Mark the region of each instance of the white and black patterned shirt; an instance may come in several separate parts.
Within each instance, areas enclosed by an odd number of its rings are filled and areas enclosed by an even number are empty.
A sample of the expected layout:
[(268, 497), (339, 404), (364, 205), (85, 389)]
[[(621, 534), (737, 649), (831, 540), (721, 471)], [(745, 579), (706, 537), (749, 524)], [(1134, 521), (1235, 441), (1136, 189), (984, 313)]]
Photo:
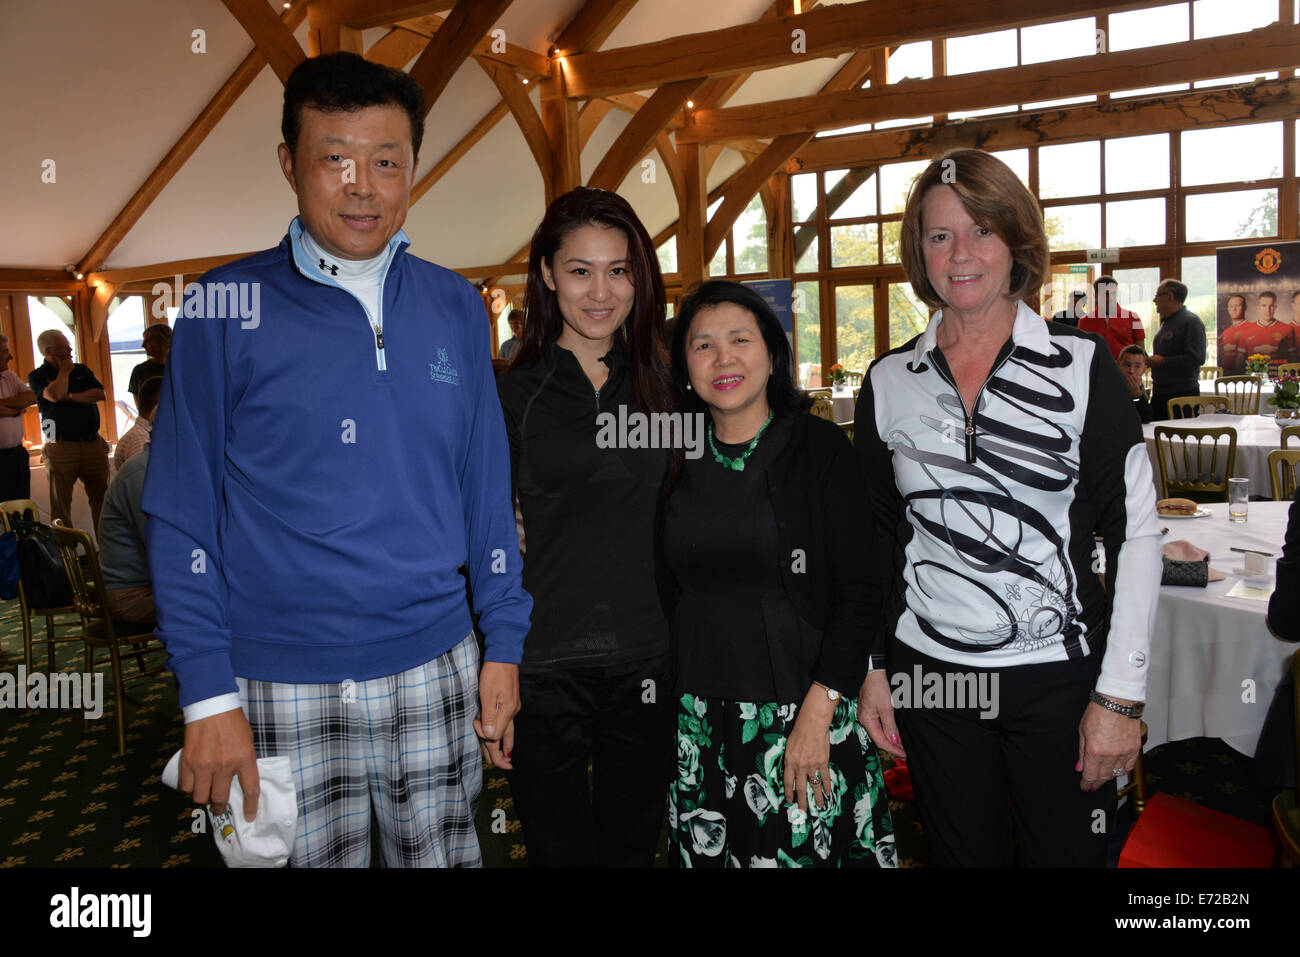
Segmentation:
[[(1002, 350), (969, 418), (935, 339), (943, 314), (937, 312), (922, 335), (881, 357), (869, 369), (855, 414), (856, 440), (872, 496), (883, 559), (894, 576), (877, 651), (890, 635), (929, 657), (960, 665), (994, 668), (1079, 658), (1106, 647), (1096, 690), (1120, 698), (1144, 700), (1150, 640), (1161, 574), (1153, 479), (1141, 429), (1121, 373), (1100, 337), (1044, 320), (1020, 302), (1010, 339)], [(1108, 557), (1104, 591), (1095, 536), (1101, 536)]]

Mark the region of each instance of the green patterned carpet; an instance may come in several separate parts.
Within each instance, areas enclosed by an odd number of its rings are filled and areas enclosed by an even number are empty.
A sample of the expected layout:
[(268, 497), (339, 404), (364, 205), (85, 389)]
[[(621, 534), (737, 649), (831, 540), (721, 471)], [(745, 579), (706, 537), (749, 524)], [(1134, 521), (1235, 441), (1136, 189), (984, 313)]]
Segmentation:
[[(0, 867), (221, 867), (221, 861), (209, 835), (193, 831), (194, 809), (182, 795), (161, 785), (159, 773), (183, 739), (174, 680), (165, 674), (128, 686), (126, 755), (115, 759), (113, 704), (107, 678), (103, 717), (84, 724), (79, 711), (0, 709)], [(1255, 784), (1253, 763), (1215, 740), (1195, 739), (1164, 745), (1147, 757), (1149, 786), (1270, 828), (1269, 793)], [(506, 776), (489, 770), (478, 814), (478, 828), (487, 867), (523, 867), (528, 863)], [(922, 835), (911, 803), (891, 801), (900, 865), (912, 867), (924, 864)], [(23, 659), (18, 602), (0, 603), (0, 673), (16, 674)], [(56, 665), (63, 672), (82, 668), (80, 643), (57, 644)], [(36, 667), (46, 664), (45, 645), (36, 645)], [(33, 623), (38, 637), (44, 633), (43, 619)], [(666, 837), (661, 840), (659, 863), (664, 864)], [(128, 659), (127, 674), (134, 668), (134, 659)]]

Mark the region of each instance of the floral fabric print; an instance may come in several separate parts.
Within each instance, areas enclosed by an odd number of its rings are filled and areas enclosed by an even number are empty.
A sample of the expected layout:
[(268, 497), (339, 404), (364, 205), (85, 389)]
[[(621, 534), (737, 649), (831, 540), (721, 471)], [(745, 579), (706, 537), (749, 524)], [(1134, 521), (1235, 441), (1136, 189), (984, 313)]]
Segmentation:
[(784, 749), (796, 717), (797, 705), (728, 701), (681, 695), (677, 739), (677, 774), (669, 795), (669, 826), (675, 852), (682, 867), (897, 867), (895, 845), (879, 758), (865, 731), (856, 722), (856, 702), (841, 698), (830, 727), (830, 795), (821, 809), (809, 794), (807, 812), (784, 800)]

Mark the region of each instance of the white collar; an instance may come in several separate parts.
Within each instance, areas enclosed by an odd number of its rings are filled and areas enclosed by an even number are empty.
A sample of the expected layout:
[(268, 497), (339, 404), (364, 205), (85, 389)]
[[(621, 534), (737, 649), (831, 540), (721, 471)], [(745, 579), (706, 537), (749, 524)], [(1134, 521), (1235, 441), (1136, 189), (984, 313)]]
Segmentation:
[[(1050, 336), (1046, 321), (1022, 301), (1018, 301), (1011, 336), (1014, 347), (1026, 346), (1037, 352), (1045, 354), (1050, 347)], [(913, 351), (913, 364), (921, 363), (927, 353), (936, 348), (938, 329), (943, 319), (943, 311), (940, 310), (933, 315), (925, 330), (918, 339)]]

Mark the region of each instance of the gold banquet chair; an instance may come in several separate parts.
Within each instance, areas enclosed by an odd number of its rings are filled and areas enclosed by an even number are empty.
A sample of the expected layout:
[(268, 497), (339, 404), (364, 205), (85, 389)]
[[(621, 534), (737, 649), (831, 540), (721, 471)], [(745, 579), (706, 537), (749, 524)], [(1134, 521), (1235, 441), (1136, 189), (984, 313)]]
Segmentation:
[(1237, 441), (1237, 431), (1230, 427), (1188, 429), (1157, 425), (1154, 429), (1154, 441), (1160, 476), (1161, 498), (1184, 497), (1197, 501), (1228, 501), (1228, 478), (1233, 475)]
[[(55, 525), (53, 531), (72, 588), (76, 610), (80, 614), (82, 629), (80, 636), (85, 642), (85, 673), (90, 676), (96, 671), (95, 648), (107, 648), (112, 672), (118, 757), (125, 753), (124, 683), (166, 673), (165, 663), (146, 669), (143, 660), (143, 653), (164, 650), (153, 634), (153, 626), (147, 624), (116, 622), (110, 617), (98, 552), (87, 532)], [(137, 672), (126, 678), (123, 674), (121, 651), (124, 646), (137, 657)]]
[(1300, 376), (1300, 362), (1294, 362), (1290, 363), (1284, 363), (1277, 367), (1276, 374), (1279, 378), (1286, 375)]
[(1260, 406), (1260, 381), (1255, 375), (1229, 376), (1217, 378), (1215, 382), (1215, 395), (1225, 395), (1230, 403), (1229, 413), (1234, 414), (1258, 414)]
[(1202, 414), (1227, 413), (1230, 407), (1230, 401), (1226, 396), (1218, 395), (1211, 396), (1189, 396), (1167, 399), (1165, 418), (1169, 420), (1194, 418)]
[[(80, 640), (78, 635), (58, 634), (57, 628), (75, 627), (61, 623), (57, 626), (53, 618), (59, 615), (75, 613), (77, 609), (72, 605), (40, 608), (32, 607), (28, 601), (25, 589), (20, 579), (18, 590), (19, 605), (23, 635), (24, 661), (27, 674), (31, 674), (33, 669), (33, 651), (34, 639), (32, 625), (32, 616), (40, 616), (45, 618), (48, 671), (53, 674), (56, 670), (55, 655), (55, 643)], [(18, 518), (39, 522), (40, 518), (38, 508), (34, 500), (24, 499), (0, 502), (0, 531), (8, 531), (12, 528), (11, 519)]]
[(1208, 365), (1200, 367), (1199, 374), (1199, 379), (1203, 381), (1213, 381), (1223, 376), (1223, 367), (1215, 365)]
[(1300, 448), (1289, 450), (1273, 450), (1268, 453), (1267, 461), (1273, 499), (1277, 501), (1291, 501), (1294, 497), (1296, 489), (1296, 470), (1300, 462)]
[(814, 397), (810, 412), (814, 415), (825, 419), (832, 422), (835, 422), (833, 401), (830, 396), (818, 395)]
[(1294, 425), (1292, 426), (1286, 426), (1281, 429), (1280, 438), (1280, 447), (1284, 449), (1288, 448), (1290, 443), (1290, 439), (1295, 438), (1300, 445), (1300, 425)]

